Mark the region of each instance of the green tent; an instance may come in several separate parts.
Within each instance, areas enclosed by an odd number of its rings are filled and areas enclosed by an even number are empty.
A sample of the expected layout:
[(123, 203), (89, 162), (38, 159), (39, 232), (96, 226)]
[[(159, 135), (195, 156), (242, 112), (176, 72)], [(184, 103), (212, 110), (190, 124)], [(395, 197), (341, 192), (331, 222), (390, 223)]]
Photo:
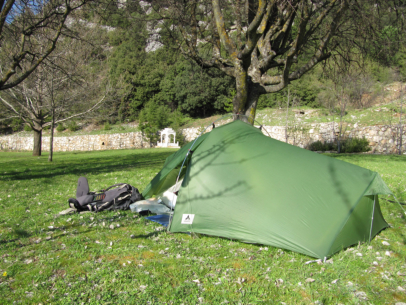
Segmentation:
[[(378, 173), (354, 165), (293, 146), (266, 136), (257, 128), (240, 121), (236, 121), (216, 128), (200, 137), (193, 146), (181, 174), (184, 179), (178, 194), (176, 205), (169, 228), (170, 232), (194, 232), (283, 248), (318, 258), (328, 257), (344, 248), (357, 243), (367, 241), (388, 226), (382, 215), (377, 194), (392, 194), (381, 178)], [(157, 196), (174, 184), (182, 164), (192, 144), (191, 142), (168, 158), (162, 169), (143, 192), (145, 198)]]

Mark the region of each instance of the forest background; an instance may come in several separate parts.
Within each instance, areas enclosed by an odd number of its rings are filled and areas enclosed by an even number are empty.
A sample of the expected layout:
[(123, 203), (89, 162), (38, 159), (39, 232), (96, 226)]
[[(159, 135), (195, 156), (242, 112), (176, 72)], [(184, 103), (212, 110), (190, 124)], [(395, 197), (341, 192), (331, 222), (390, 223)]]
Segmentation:
[[(79, 6), (66, 18), (61, 35), (52, 52), (24, 81), (11, 88), (0, 91), (0, 127), (2, 133), (39, 128), (22, 114), (24, 101), (32, 104), (35, 99), (38, 110), (41, 132), (56, 122), (58, 132), (68, 128), (73, 131), (86, 124), (103, 125), (107, 130), (111, 124), (136, 121), (147, 136), (151, 137), (162, 128), (171, 127), (176, 130), (191, 120), (233, 111), (233, 99), (236, 94), (235, 80), (218, 69), (199, 66), (194, 60), (183, 55), (181, 51), (182, 46), (173, 38), (170, 27), (164, 25), (166, 21), (155, 14), (165, 2), (129, 1), (82, 1), (83, 6)], [(322, 109), (327, 114), (345, 114), (348, 108), (364, 109), (371, 106), (384, 93), (383, 86), (395, 82), (404, 82), (406, 77), (406, 47), (403, 24), (406, 4), (395, 0), (379, 10), (380, 1), (354, 1), (361, 7), (379, 11), (378, 18), (370, 21), (371, 33), (359, 33), (359, 37), (353, 37), (352, 44), (336, 49), (330, 58), (317, 65), (303, 76), (278, 92), (260, 95), (256, 109), (272, 108), (305, 107)], [(17, 37), (11, 35), (13, 26), (24, 21), (25, 12), (20, 12), (7, 20), (4, 25), (7, 31), (3, 31), (0, 58), (2, 65), (0, 73), (4, 77), (6, 63), (11, 60), (10, 49)], [(32, 44), (34, 49), (42, 50), (55, 28), (44, 28), (36, 33), (36, 45)], [(234, 20), (225, 13), (225, 21), (233, 25)], [(11, 101), (23, 101), (10, 108)], [(200, 50), (204, 56), (204, 41)], [(43, 13), (30, 11), (33, 16)]]

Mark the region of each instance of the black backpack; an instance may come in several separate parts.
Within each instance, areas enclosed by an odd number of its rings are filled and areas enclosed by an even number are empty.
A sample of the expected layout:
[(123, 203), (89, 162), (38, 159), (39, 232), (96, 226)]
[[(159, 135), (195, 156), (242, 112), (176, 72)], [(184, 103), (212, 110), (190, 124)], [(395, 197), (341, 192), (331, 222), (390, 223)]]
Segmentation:
[(88, 182), (85, 177), (80, 177), (78, 180), (78, 185), (76, 194), (76, 198), (71, 198), (68, 200), (70, 208), (74, 208), (78, 211), (89, 211), (98, 212), (106, 210), (128, 210), (130, 204), (143, 199), (137, 188), (125, 183), (121, 183), (113, 185), (103, 190), (96, 192), (90, 192)]

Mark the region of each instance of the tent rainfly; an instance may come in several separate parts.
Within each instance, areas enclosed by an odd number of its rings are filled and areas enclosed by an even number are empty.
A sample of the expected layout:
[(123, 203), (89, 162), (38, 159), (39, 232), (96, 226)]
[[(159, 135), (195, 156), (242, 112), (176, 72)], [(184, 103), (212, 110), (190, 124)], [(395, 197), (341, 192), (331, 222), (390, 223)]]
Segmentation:
[(142, 193), (145, 198), (157, 197), (174, 184), (186, 155), (186, 161), (180, 176), (184, 178), (178, 193), (176, 204), (168, 230), (172, 232), (194, 232), (283, 248), (318, 258), (325, 258), (355, 243), (368, 241), (388, 225), (382, 215), (377, 194), (392, 194), (378, 173), (360, 167), (355, 165), (284, 143), (266, 136), (257, 128), (238, 120), (216, 128), (198, 138), (191, 149), (190, 143), (168, 157), (162, 169), (154, 178)]

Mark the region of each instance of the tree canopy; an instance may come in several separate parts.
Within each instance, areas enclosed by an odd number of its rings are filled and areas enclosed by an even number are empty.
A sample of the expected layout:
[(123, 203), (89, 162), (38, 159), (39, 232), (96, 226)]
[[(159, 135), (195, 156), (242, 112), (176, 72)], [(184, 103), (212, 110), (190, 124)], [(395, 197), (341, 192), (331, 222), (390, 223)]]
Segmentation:
[[(198, 1), (194, 0), (185, 2), (171, 0), (159, 2), (153, 6), (157, 17), (165, 21), (161, 26), (167, 35), (162, 38), (172, 44), (176, 42), (182, 54), (192, 59), (202, 68), (216, 68), (235, 79), (236, 93), (233, 101), (235, 113), (245, 113), (253, 123), (259, 95), (278, 92), (313, 69), (318, 64), (330, 58), (342, 58), (347, 61), (351, 61), (350, 54), (372, 46), (366, 41), (372, 37), (378, 37), (380, 32), (384, 37), (379, 41), (391, 39), (395, 35), (390, 27), (382, 28), (382, 15), (391, 18), (405, 8), (395, 1), (319, 0), (278, 0), (260, 1), (248, 0), (222, 1), (218, 0), (206, 1)], [(393, 44), (388, 44), (390, 48), (397, 49)]]

